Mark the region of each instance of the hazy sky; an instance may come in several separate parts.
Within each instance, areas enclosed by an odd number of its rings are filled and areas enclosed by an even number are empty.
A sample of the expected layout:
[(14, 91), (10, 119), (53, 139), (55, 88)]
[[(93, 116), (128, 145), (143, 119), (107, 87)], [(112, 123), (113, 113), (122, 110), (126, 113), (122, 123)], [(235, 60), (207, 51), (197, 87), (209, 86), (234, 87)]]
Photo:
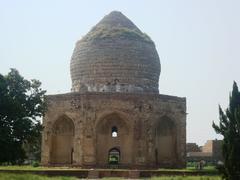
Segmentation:
[(67, 0), (63, 1), (57, 0), (42, 0), (36, 1), (28, 0), (0, 0), (0, 74), (6, 74), (10, 68), (17, 68), (23, 76), (29, 79), (38, 79), (43, 83), (43, 87), (50, 94), (70, 92), (71, 82), (69, 69), (71, 56), (76, 42), (84, 35), (104, 16), (114, 10), (120, 11), (135, 23), (141, 30), (149, 35), (155, 43), (161, 60), (162, 70), (160, 78), (160, 93), (179, 96), (187, 98), (187, 141), (202, 144), (208, 139), (218, 138), (211, 126), (213, 120), (218, 120), (218, 104), (221, 104), (225, 109), (228, 104), (228, 97), (234, 80), (240, 85), (240, 1), (226, 0), (131, 0), (97, 0), (93, 1)]

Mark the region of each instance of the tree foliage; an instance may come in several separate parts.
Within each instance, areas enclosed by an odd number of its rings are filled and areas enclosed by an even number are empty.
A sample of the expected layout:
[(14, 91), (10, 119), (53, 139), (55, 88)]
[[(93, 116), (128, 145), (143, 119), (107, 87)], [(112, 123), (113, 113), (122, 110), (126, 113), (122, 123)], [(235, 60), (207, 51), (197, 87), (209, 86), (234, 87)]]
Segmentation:
[(33, 80), (29, 81), (23, 78), (16, 69), (12, 69), (6, 76), (0, 74), (0, 163), (9, 163), (14, 164), (22, 162), (26, 156), (24, 148), (24, 144), (32, 144), (33, 148), (40, 135), (41, 127), (40, 118), (43, 114), (45, 108), (43, 99), (45, 91), (40, 88), (41, 84), (39, 80)]
[(218, 126), (213, 121), (213, 128), (215, 129), (216, 133), (221, 134), (223, 137), (223, 142), (222, 149), (224, 161), (223, 173), (225, 179), (234, 180), (240, 179), (240, 93), (236, 82), (234, 82), (233, 87), (233, 89), (230, 95), (229, 104), (229, 106), (224, 112), (220, 106), (219, 107), (219, 117), (220, 121)]

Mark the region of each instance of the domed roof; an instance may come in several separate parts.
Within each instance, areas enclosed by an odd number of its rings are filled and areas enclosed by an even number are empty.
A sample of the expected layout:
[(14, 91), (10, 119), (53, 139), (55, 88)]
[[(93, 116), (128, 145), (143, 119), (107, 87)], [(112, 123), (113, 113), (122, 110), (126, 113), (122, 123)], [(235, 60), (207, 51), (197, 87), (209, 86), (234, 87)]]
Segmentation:
[(160, 61), (154, 43), (147, 35), (143, 33), (125, 16), (120, 12), (114, 11), (107, 15), (80, 40), (76, 44), (71, 60), (71, 65), (72, 91), (79, 92), (141, 92), (158, 93), (158, 84), (160, 72)]

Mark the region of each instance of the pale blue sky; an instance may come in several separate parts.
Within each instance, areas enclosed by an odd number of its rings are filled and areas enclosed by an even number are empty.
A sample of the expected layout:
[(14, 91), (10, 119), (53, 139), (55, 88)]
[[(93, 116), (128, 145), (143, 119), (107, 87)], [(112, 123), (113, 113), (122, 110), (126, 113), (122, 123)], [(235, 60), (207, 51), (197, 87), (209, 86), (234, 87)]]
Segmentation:
[(160, 93), (179, 96), (187, 98), (187, 141), (202, 144), (208, 139), (218, 138), (211, 126), (213, 120), (218, 120), (218, 103), (225, 108), (228, 103), (228, 96), (234, 80), (240, 85), (240, 1), (226, 0), (123, 0), (90, 0), (86, 1), (74, 0), (43, 0), (39, 1), (25, 0), (0, 0), (0, 74), (6, 74), (10, 68), (17, 68), (22, 75), (29, 79), (34, 78), (38, 79), (43, 83), (43, 87), (50, 94), (70, 92), (71, 82), (69, 69), (71, 56), (76, 42), (84, 35), (105, 15), (114, 10), (120, 11), (135, 23), (141, 30), (149, 35), (155, 43), (161, 60), (162, 70), (160, 78)]

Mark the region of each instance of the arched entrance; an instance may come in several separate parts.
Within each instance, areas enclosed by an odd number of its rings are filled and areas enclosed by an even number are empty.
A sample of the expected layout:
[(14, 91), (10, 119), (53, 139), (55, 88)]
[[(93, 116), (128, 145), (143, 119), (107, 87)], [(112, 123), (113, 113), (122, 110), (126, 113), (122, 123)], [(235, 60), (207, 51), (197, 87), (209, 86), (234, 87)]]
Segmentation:
[[(116, 113), (112, 113), (100, 119), (96, 125), (96, 155), (97, 165), (102, 166), (106, 166), (110, 164), (114, 164), (125, 165), (132, 163), (132, 134), (130, 131), (130, 126), (124, 117)], [(121, 156), (120, 153), (120, 148), (121, 150)]]
[(54, 123), (52, 131), (53, 132), (52, 134), (51, 155), (51, 163), (56, 164), (71, 164), (73, 160), (73, 147), (74, 129), (74, 125), (71, 119), (66, 116), (62, 116)]
[(114, 165), (115, 165), (119, 164), (120, 158), (120, 150), (116, 148), (113, 148), (109, 150), (108, 156), (108, 160), (109, 164)]
[(169, 164), (173, 163), (176, 158), (176, 129), (175, 125), (171, 119), (167, 117), (162, 117), (158, 123), (156, 127), (155, 147), (155, 154), (156, 164)]

